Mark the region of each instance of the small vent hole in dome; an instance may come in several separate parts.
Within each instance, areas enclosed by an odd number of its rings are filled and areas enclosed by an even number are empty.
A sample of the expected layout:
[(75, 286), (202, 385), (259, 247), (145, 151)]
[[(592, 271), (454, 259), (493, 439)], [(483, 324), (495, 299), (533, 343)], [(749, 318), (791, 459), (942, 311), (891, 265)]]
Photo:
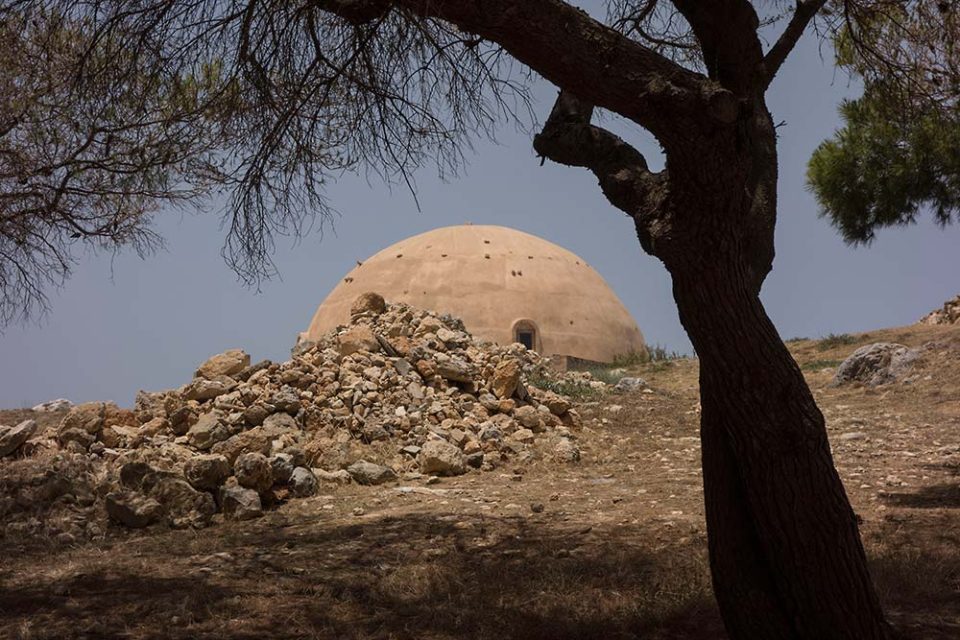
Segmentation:
[(396, 257), (397, 258), (401, 258), (403, 256), (402, 252), (401, 254), (397, 254)]
[(488, 240), (483, 240), (484, 244), (490, 244), (490, 241)]
[(517, 275), (519, 276), (523, 276), (522, 271), (517, 271)]
[(485, 254), (484, 257), (486, 259), (490, 259), (490, 254)]
[(447, 258), (448, 254), (444, 253), (440, 255), (442, 256), (441, 257), (445, 258), (446, 256)]
[(511, 273), (512, 276), (516, 276), (517, 274), (518, 273), (514, 270), (512, 270)]

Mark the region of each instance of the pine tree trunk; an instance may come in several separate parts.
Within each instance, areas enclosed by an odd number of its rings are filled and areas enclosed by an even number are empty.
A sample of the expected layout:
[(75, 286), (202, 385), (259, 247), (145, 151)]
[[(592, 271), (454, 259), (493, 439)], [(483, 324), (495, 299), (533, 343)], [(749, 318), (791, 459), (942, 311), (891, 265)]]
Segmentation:
[(855, 516), (833, 463), (823, 418), (800, 371), (771, 323), (745, 270), (717, 265), (687, 275), (673, 267), (674, 293), (682, 322), (700, 357), (702, 463), (711, 567), (716, 597), (729, 635), (733, 640), (778, 639), (882, 639), (890, 637), (868, 571)]

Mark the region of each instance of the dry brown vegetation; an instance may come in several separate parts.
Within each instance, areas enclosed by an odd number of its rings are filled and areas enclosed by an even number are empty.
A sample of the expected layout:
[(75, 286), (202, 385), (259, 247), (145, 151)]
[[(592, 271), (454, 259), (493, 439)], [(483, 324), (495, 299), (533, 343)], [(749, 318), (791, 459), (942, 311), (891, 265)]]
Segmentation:
[[(697, 365), (694, 359), (632, 367), (656, 393), (611, 394), (586, 407), (581, 462), (572, 466), (547, 462), (468, 475), (434, 484), (407, 480), (391, 486), (326, 488), (321, 496), (289, 503), (252, 523), (224, 523), (203, 531), (110, 532), (105, 540), (63, 547), (45, 539), (15, 546), (6, 540), (0, 572), (0, 637), (25, 638), (675, 638), (704, 639), (725, 637), (710, 591), (699, 467)], [(960, 638), (960, 327), (914, 326), (880, 331), (826, 344), (813, 339), (789, 343), (825, 413), (836, 461), (861, 524), (862, 534), (888, 617), (908, 639)], [(876, 387), (830, 387), (834, 364), (861, 344), (889, 340), (925, 349), (908, 382)], [(0, 422), (15, 422), (17, 417), (6, 411)]]

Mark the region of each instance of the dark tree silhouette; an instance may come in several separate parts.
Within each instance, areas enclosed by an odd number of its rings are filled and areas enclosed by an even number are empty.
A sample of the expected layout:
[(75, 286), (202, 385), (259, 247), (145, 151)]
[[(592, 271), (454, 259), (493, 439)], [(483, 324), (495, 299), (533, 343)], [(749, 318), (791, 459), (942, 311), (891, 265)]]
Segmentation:
[[(36, 233), (59, 242), (73, 233), (123, 244), (129, 236), (110, 234), (113, 223), (144, 234), (145, 216), (158, 201), (177, 197), (182, 184), (202, 195), (216, 189), (229, 189), (227, 256), (242, 275), (255, 279), (268, 270), (272, 235), (300, 231), (323, 208), (322, 183), (331, 174), (355, 167), (401, 182), (427, 162), (455, 172), (475, 135), (489, 135), (501, 121), (526, 120), (528, 75), (534, 72), (559, 88), (558, 100), (532, 143), (542, 158), (592, 171), (607, 199), (634, 221), (641, 247), (662, 261), (670, 273), (681, 320), (700, 358), (702, 460), (711, 565), (716, 596), (730, 636), (737, 639), (887, 638), (889, 633), (870, 578), (854, 515), (832, 460), (822, 413), (759, 300), (760, 289), (774, 258), (777, 168), (776, 131), (764, 97), (799, 38), (814, 23), (822, 34), (842, 39), (841, 53), (857, 56), (860, 75), (933, 101), (931, 70), (957, 68), (953, 46), (924, 47), (950, 30), (902, 16), (922, 15), (937, 3), (887, 0), (799, 0), (795, 3), (736, 0), (613, 0), (606, 23), (560, 0), (4, 0), (3, 18), (66, 40), (66, 45), (40, 44), (32, 67), (5, 69), (13, 78), (4, 96), (17, 96), (20, 85), (59, 65), (50, 100), (43, 88), (4, 118), (2, 159), (40, 149), (37, 161), (3, 161), (3, 198), (20, 198), (19, 170), (43, 186), (32, 213), (3, 205), (3, 247), (18, 245), (16, 220), (43, 220)], [(653, 172), (640, 152), (592, 120), (596, 109), (604, 109), (653, 133), (665, 154), (665, 170)], [(100, 132), (105, 122), (132, 129), (161, 151), (172, 140), (172, 155), (144, 162), (136, 136), (118, 148)], [(71, 146), (37, 145), (29, 131), (36, 112), (53, 134), (71, 132)], [(76, 208), (57, 212), (57, 183), (77, 192)], [(76, 157), (95, 163), (73, 172), (56, 159)], [(18, 255), (48, 255), (40, 242)], [(130, 166), (106, 164), (125, 154), (135, 156)], [(71, 232), (75, 211), (89, 222)], [(87, 188), (78, 179), (106, 180)]]

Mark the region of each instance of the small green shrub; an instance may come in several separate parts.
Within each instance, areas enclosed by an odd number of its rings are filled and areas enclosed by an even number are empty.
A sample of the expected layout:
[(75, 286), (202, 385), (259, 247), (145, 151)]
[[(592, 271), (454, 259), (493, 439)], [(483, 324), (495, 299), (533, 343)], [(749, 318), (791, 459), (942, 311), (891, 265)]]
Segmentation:
[(854, 344), (858, 341), (854, 336), (845, 333), (841, 334), (834, 334), (832, 333), (818, 340), (817, 347), (818, 351), (825, 351), (836, 347)]
[(658, 344), (656, 345), (648, 346), (645, 351), (635, 351), (615, 356), (613, 361), (612, 366), (617, 367), (623, 367), (647, 364), (654, 362), (658, 362), (674, 360), (686, 357), (686, 356), (676, 351), (670, 350)]
[(801, 369), (805, 371), (818, 371), (825, 368), (835, 368), (841, 364), (842, 360), (831, 360), (821, 359), (805, 363), (801, 365)]
[(535, 373), (528, 376), (527, 381), (528, 384), (535, 387), (569, 397), (576, 402), (583, 402), (597, 399), (602, 395), (601, 391), (573, 381), (560, 379), (555, 379), (539, 373)]

